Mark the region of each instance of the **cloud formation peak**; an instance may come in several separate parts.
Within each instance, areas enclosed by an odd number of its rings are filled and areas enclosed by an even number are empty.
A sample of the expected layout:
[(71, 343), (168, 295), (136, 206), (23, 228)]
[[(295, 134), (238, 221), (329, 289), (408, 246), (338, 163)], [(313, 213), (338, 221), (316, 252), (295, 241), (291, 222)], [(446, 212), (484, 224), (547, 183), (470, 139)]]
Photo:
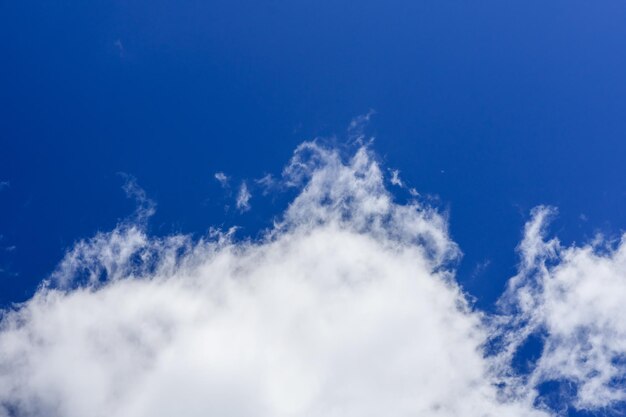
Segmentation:
[[(536, 385), (554, 376), (583, 381), (576, 404), (595, 407), (620, 399), (621, 391), (606, 385), (617, 373), (603, 368), (613, 357), (595, 355), (592, 377), (567, 371), (555, 375), (564, 353), (578, 352), (570, 330), (588, 325), (591, 345), (619, 350), (623, 332), (609, 317), (621, 311), (618, 303), (596, 308), (592, 299), (558, 298), (556, 304), (549, 302), (564, 288), (548, 285), (547, 275), (568, 283), (568, 290), (589, 284), (584, 278), (572, 279), (566, 269), (605, 263), (605, 281), (621, 292), (624, 285), (613, 271), (623, 271), (622, 249), (601, 256), (586, 248), (563, 249), (556, 243), (541, 243), (540, 210), (529, 224), (520, 251), (525, 262), (502, 302), (512, 306), (503, 354), (487, 355), (484, 348), (495, 331), (485, 314), (471, 308), (450, 267), (461, 251), (448, 235), (446, 218), (434, 209), (415, 201), (399, 205), (385, 187), (383, 170), (367, 146), (348, 156), (314, 142), (300, 144), (283, 173), (283, 184), (300, 189), (278, 223), (259, 240), (236, 240), (231, 232), (217, 232), (198, 241), (182, 234), (159, 238), (148, 236), (143, 222), (124, 222), (112, 231), (78, 242), (31, 300), (4, 313), (0, 327), (0, 416), (160, 416), (185, 415), (358, 417), (377, 416), (547, 416), (554, 413), (538, 399)], [(530, 378), (518, 378), (507, 364), (509, 352), (514, 352), (527, 336), (542, 326), (548, 329), (545, 352)], [(581, 315), (566, 326), (552, 326), (560, 314), (580, 302), (599, 320), (599, 328)], [(541, 263), (550, 256), (560, 256), (564, 265), (553, 271)], [(590, 395), (603, 400), (592, 404), (584, 392), (588, 381)], [(129, 191), (145, 204), (145, 195), (133, 187)], [(607, 329), (613, 332), (613, 338), (605, 338)], [(514, 387), (502, 389), (502, 381)]]

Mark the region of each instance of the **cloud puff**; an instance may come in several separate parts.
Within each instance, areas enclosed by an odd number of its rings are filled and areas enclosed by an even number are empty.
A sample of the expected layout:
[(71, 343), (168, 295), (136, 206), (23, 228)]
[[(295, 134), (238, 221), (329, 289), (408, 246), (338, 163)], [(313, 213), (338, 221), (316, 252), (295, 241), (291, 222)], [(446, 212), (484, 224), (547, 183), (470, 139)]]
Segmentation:
[(578, 409), (592, 409), (612, 406), (626, 399), (626, 302), (626, 235), (615, 245), (599, 237), (594, 242), (581, 246), (563, 246), (557, 238), (546, 239), (546, 225), (556, 211), (549, 207), (539, 207), (534, 210), (532, 219), (526, 224), (524, 238), (520, 245), (521, 265), (519, 274), (511, 280), (508, 290), (500, 303), (515, 311), (517, 321), (520, 325), (519, 331), (511, 333), (510, 353), (525, 342), (529, 335), (538, 335), (543, 343), (542, 352), (529, 378), (531, 387), (548, 382), (567, 381), (573, 388), (568, 395)]
[(228, 187), (229, 183), (229, 177), (225, 174), (222, 172), (216, 172), (214, 175), (214, 177), (220, 184), (223, 188)]
[[(533, 376), (528, 383), (514, 378), (503, 357), (483, 354), (493, 330), (486, 315), (471, 308), (450, 267), (461, 253), (448, 234), (446, 220), (439, 212), (415, 202), (398, 205), (385, 188), (381, 167), (367, 147), (346, 158), (337, 151), (309, 142), (300, 145), (283, 173), (283, 182), (301, 190), (276, 225), (257, 241), (234, 239), (232, 230), (197, 240), (180, 235), (157, 238), (148, 236), (142, 223), (126, 221), (114, 230), (77, 243), (30, 301), (5, 312), (0, 327), (0, 416), (246, 416), (313, 416), (317, 417), (418, 416), (518, 417), (547, 416), (551, 413), (535, 401), (534, 386), (541, 378)], [(588, 248), (560, 250), (557, 244), (538, 240), (540, 227), (532, 221), (520, 250), (526, 262), (508, 292), (510, 310), (521, 310), (507, 326), (532, 330), (541, 322), (555, 338), (536, 375), (547, 373), (562, 355), (557, 349), (579, 343), (571, 338), (573, 327), (597, 325), (576, 312), (568, 325), (549, 321), (570, 310), (548, 309), (549, 300), (561, 300), (535, 272), (550, 255), (563, 254), (561, 271), (608, 262), (618, 271), (618, 251), (601, 255)], [(605, 348), (621, 341), (619, 324), (612, 324), (609, 315), (622, 312), (614, 301), (609, 307), (598, 307), (589, 299), (568, 298), (560, 304), (581, 304), (599, 320), (600, 332), (589, 334)], [(522, 341), (507, 331), (504, 352), (514, 352)], [(584, 279), (570, 272), (561, 277), (575, 291)], [(622, 291), (608, 265), (603, 280)], [(501, 390), (502, 380), (519, 385), (520, 390)], [(607, 377), (601, 369), (593, 386), (602, 386)], [(574, 262), (577, 256), (590, 257), (596, 264)], [(614, 338), (604, 339), (605, 329), (615, 331)], [(564, 370), (563, 378), (576, 379), (574, 373)], [(529, 311), (538, 305), (545, 309), (541, 313)], [(544, 267), (551, 278), (558, 271)]]
[(392, 176), (390, 180), (391, 184), (394, 185), (401, 187), (405, 186), (404, 185), (403, 182), (400, 178), (399, 174), (399, 170), (395, 169), (397, 170), (390, 170)]

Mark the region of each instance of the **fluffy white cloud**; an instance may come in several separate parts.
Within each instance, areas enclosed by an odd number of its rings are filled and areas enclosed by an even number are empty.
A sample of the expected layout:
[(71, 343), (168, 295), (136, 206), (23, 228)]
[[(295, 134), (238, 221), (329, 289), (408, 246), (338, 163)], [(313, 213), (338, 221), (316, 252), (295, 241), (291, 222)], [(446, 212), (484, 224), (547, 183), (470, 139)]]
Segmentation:
[[(335, 150), (305, 142), (297, 150), (284, 172), (283, 183), (301, 190), (274, 228), (258, 241), (236, 241), (229, 230), (195, 242), (187, 236), (148, 237), (141, 222), (134, 220), (119, 225), (114, 231), (77, 243), (31, 300), (4, 314), (0, 327), (0, 416), (234, 416), (301, 416), (326, 417), (409, 416), (528, 417), (550, 415), (533, 405), (535, 384), (546, 378), (566, 354), (577, 353), (575, 329), (587, 325), (591, 346), (619, 348), (624, 332), (613, 317), (621, 312), (618, 297), (624, 291), (617, 271), (624, 270), (624, 256), (620, 250), (601, 255), (588, 248), (563, 249), (541, 239), (539, 220), (529, 224), (523, 245), (524, 265), (507, 294), (509, 308), (522, 311), (507, 325), (520, 331), (506, 334), (505, 354), (485, 357), (483, 347), (494, 331), (486, 316), (470, 307), (449, 266), (460, 252), (449, 237), (444, 216), (416, 202), (398, 205), (386, 191), (380, 166), (365, 147), (346, 160)], [(511, 376), (506, 352), (514, 352), (525, 337), (540, 324), (549, 328), (546, 352), (529, 383)], [(597, 360), (598, 374), (581, 376), (617, 399), (619, 392), (608, 387), (607, 355)], [(582, 265), (592, 271), (600, 264), (605, 288), (614, 292), (605, 304), (602, 293), (577, 272)], [(560, 253), (562, 265), (551, 269), (540, 260)], [(573, 365), (566, 362), (561, 377), (576, 380)], [(495, 384), (505, 380), (520, 389), (500, 390)], [(142, 193), (133, 192), (143, 207), (150, 207)], [(571, 310), (583, 306), (592, 317)], [(564, 297), (560, 290), (574, 291)]]
[(529, 379), (532, 387), (548, 381), (566, 381), (574, 386), (573, 401), (576, 408), (587, 409), (609, 407), (626, 399), (626, 289), (626, 235), (615, 245), (599, 237), (594, 242), (581, 246), (564, 246), (555, 238), (546, 240), (545, 228), (555, 210), (548, 207), (539, 207), (534, 210), (532, 219), (526, 225), (524, 238), (519, 247), (522, 260), (519, 274), (511, 280), (509, 288), (501, 302), (517, 314), (518, 332), (510, 333), (510, 353), (523, 343), (529, 335), (534, 333), (541, 336), (544, 344), (542, 352)]

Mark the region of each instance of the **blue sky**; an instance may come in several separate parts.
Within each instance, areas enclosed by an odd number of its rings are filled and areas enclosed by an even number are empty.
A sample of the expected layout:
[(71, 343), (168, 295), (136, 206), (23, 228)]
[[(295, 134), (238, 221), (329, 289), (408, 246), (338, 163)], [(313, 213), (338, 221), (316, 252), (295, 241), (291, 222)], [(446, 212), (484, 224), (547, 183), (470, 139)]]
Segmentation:
[[(165, 237), (177, 234), (206, 235), (211, 227), (240, 226), (237, 237), (259, 237), (301, 191), (280, 186), (267, 192), (254, 181), (269, 173), (278, 179), (299, 144), (314, 138), (341, 147), (355, 139), (348, 125), (362, 114), (372, 115), (361, 127), (365, 138), (375, 137), (372, 146), (389, 191), (400, 205), (412, 200), (407, 188), (416, 188), (425, 204), (447, 214), (449, 235), (464, 255), (455, 260), (456, 279), (478, 310), (493, 312), (510, 278), (520, 272), (520, 255), (516, 251), (533, 208), (541, 204), (558, 208), (549, 233), (558, 236), (564, 248), (584, 245), (600, 233), (615, 245), (626, 225), (625, 153), (626, 149), (626, 6), (623, 2), (545, 1), (516, 2), (420, 1), (171, 1), (118, 1), (4, 2), (0, 3), (0, 236), (0, 306), (28, 300), (78, 240), (111, 231), (131, 216), (137, 204), (121, 190), (131, 175), (158, 208), (145, 227), (148, 236)], [(250, 210), (238, 210), (234, 202), (243, 180), (251, 191)], [(398, 170), (407, 190), (389, 183), (393, 169)], [(231, 179), (226, 189), (213, 176), (221, 171)]]

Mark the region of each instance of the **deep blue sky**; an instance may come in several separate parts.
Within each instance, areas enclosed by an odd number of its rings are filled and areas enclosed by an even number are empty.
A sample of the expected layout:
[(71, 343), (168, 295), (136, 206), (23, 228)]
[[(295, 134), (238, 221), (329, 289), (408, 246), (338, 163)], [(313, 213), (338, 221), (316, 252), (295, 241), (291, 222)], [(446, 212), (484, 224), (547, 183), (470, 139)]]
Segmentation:
[(222, 170), (236, 179), (257, 178), (266, 172), (278, 173), (298, 142), (318, 136), (343, 135), (352, 117), (376, 109), (367, 132), (377, 137), (374, 147), (388, 167), (399, 168), (403, 179), (422, 193), (439, 196), (441, 206), (450, 210), (451, 233), (465, 254), (459, 268), (459, 281), (488, 309), (515, 270), (515, 249), (530, 208), (538, 204), (558, 205), (560, 216), (552, 230), (566, 241), (585, 241), (598, 230), (616, 237), (626, 225), (626, 164), (626, 3), (622, 1), (317, 1), (301, 0), (244, 1), (232, 0), (194, 1), (3, 1), (0, 5), (0, 180), (9, 182), (0, 192), (0, 305), (27, 299), (75, 240), (112, 227), (133, 210), (133, 203), (124, 197), (120, 172), (132, 174), (159, 206), (150, 228), (155, 235), (180, 231), (203, 234), (211, 225), (242, 224), (246, 235), (268, 225), (289, 197), (252, 197), (252, 210), (242, 215), (223, 206), (232, 203), (212, 176)]

